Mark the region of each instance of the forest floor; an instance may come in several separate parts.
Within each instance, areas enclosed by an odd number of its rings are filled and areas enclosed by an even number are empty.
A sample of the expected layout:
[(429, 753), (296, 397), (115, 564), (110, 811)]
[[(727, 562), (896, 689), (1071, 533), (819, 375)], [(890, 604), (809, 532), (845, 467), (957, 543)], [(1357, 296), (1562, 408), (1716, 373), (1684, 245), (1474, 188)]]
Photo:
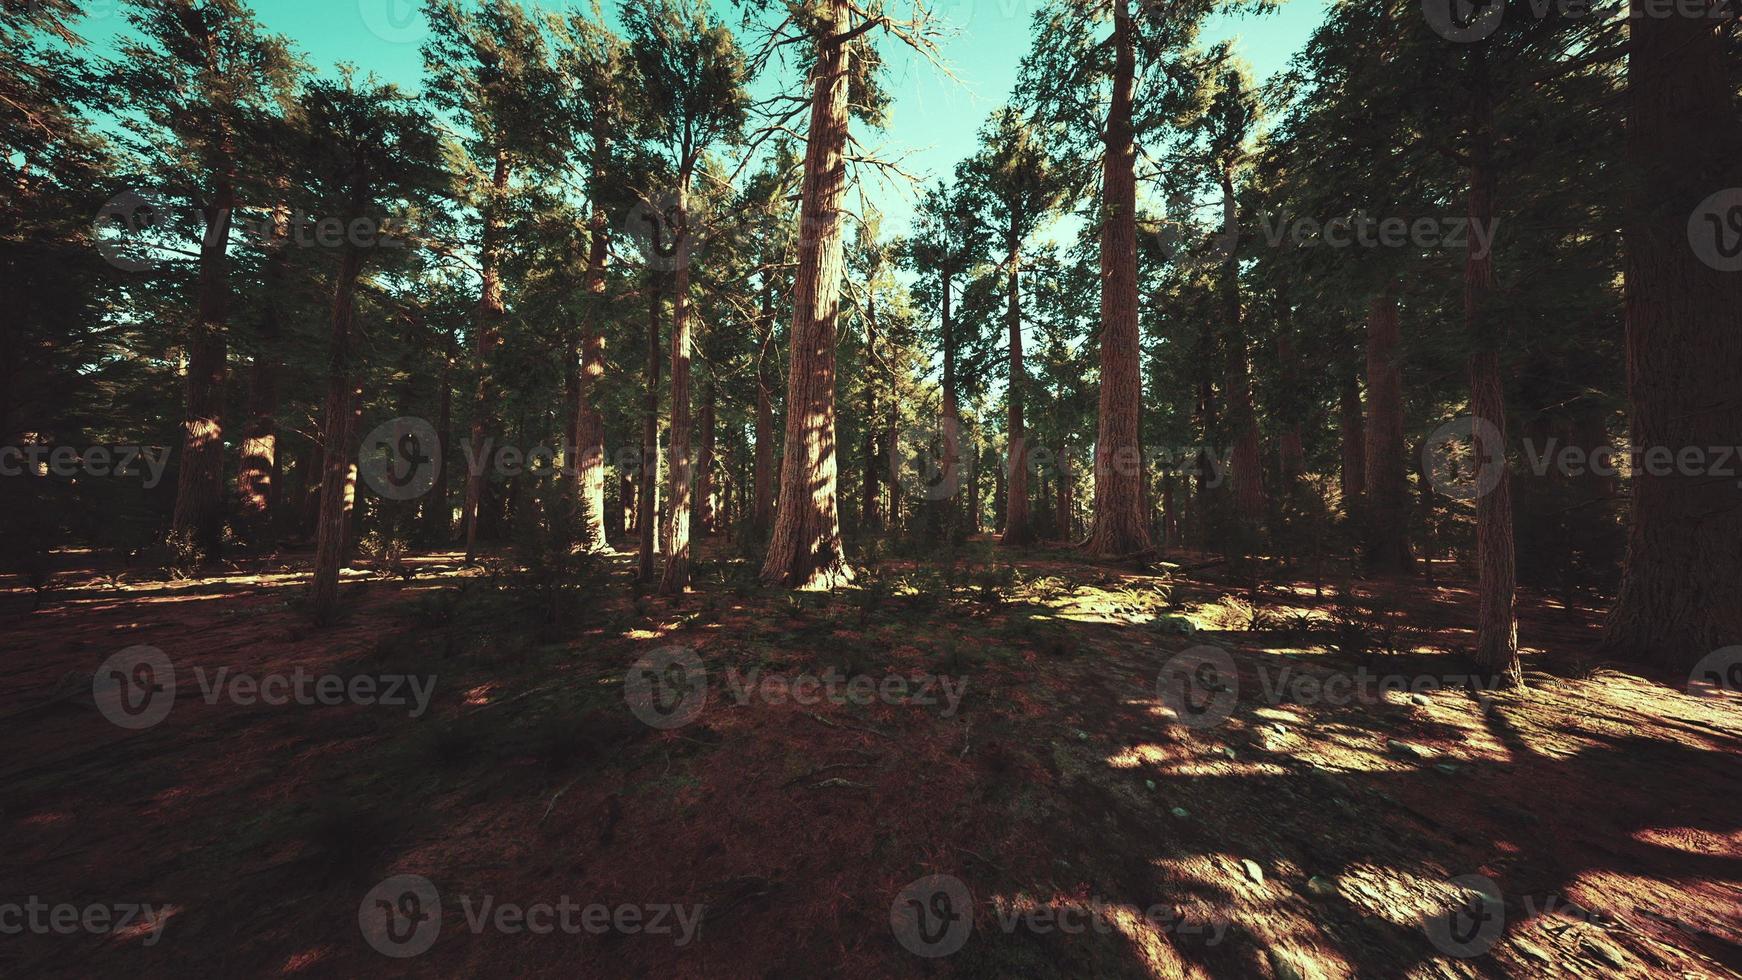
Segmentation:
[[(755, 567), (708, 542), (695, 593), (674, 601), (632, 594), (630, 555), (608, 559), (589, 598), (553, 626), (492, 568), (463, 568), (458, 555), (414, 556), (401, 576), (347, 573), (343, 622), (317, 629), (298, 610), (308, 556), (274, 556), (187, 581), (152, 580), (72, 556), (39, 610), (16, 580), (2, 583), (0, 929), (6, 903), (152, 909), (128, 927), (70, 924), (0, 937), (0, 976), (437, 975), (1140, 977), (1728, 976), (1742, 967), (1742, 698), (1686, 694), (1686, 678), (1646, 677), (1588, 662), (1598, 611), (1527, 592), (1520, 599), (1528, 689), (1493, 693), (1460, 683), (1475, 597), (1445, 568), (1438, 583), (1360, 581), (1344, 600), (1275, 566), (1253, 594), (1230, 565), (1192, 554), (1139, 570), (1082, 563), (1064, 549), (1005, 553), (975, 540), (949, 566), (885, 559), (853, 589), (797, 597), (755, 585)], [(175, 664), (176, 700), (161, 724), (132, 731), (106, 721), (90, 682), (107, 657), (138, 644), (159, 648)], [(435, 685), (426, 711), (400, 704), (249, 703), (248, 688), (208, 688), (219, 669), (248, 676), (420, 677)], [(700, 657), (708, 700), (687, 724), (658, 727), (639, 721), (625, 687), (639, 656), (676, 646)], [(390, 959), (364, 939), (381, 881), (402, 874), (427, 877), (441, 903), (417, 955)], [(1239, 677), (1208, 682), (1182, 714), (1159, 678), (1204, 646), (1226, 650)], [(569, 903), (607, 908), (616, 926), (536, 934), (500, 910)], [(768, 683), (839, 676), (876, 680), (845, 689)], [(1362, 687), (1375, 676), (1413, 680), (1417, 693)]]

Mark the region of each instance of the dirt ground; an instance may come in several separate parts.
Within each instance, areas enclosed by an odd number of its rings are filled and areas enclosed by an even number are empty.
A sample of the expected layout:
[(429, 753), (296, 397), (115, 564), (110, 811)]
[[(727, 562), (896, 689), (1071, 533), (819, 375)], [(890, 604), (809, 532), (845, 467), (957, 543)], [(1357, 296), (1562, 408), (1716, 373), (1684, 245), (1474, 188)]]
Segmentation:
[[(1649, 677), (1588, 660), (1599, 612), (1528, 592), (1520, 600), (1528, 689), (1493, 692), (1460, 680), (1475, 600), (1456, 574), (1339, 589), (1266, 568), (1264, 588), (1200, 555), (1141, 570), (1084, 564), (1062, 550), (1009, 556), (975, 541), (953, 567), (885, 560), (853, 590), (798, 597), (754, 585), (755, 569), (719, 546), (704, 550), (696, 593), (674, 601), (632, 594), (630, 555), (611, 559), (598, 595), (552, 626), (491, 568), (464, 568), (455, 554), (412, 558), (405, 575), (347, 574), (345, 620), (317, 629), (298, 611), (307, 555), (243, 561), (220, 575), (171, 582), (71, 555), (40, 609), (16, 580), (2, 583), (0, 930), (6, 905), (151, 906), (155, 919), (0, 935), (0, 976), (391, 975), (1154, 977), (1740, 976), (1742, 961), (1742, 696), (1688, 694), (1685, 678)], [(221, 668), (231, 676), (423, 677), (435, 686), (426, 710), (384, 703), (261, 703), (204, 689)], [(112, 655), (144, 645), (173, 662), (177, 697), (161, 723), (131, 731), (100, 711), (91, 681)], [(635, 926), (541, 934), (472, 918), (486, 897), (492, 904), (699, 908), (688, 935)], [(705, 670), (706, 703), (687, 724), (646, 725), (630, 702), (638, 657), (675, 647), (693, 652)], [(435, 930), (427, 950), (398, 958), (365, 937), (378, 884), (396, 875), (421, 875), (439, 891)], [(876, 681), (878, 696), (801, 696), (804, 687), (752, 682), (834, 676)], [(920, 910), (964, 912), (936, 895), (937, 882), (960, 883), (972, 913), (919, 921)], [(1178, 671), (1219, 649), (1234, 672)]]

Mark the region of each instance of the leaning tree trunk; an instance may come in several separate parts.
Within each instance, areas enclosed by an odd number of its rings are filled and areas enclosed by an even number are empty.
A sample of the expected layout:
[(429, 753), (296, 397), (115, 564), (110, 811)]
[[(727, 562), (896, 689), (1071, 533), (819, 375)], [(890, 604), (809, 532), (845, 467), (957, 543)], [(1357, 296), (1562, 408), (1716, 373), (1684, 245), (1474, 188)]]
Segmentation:
[(229, 286), (227, 249), (235, 198), (233, 178), (227, 173), (216, 181), (200, 251), (195, 318), (188, 335), (183, 439), (171, 533), (188, 537), (206, 557), (215, 557), (223, 546), (224, 496), (222, 424), (227, 355), (226, 328)]
[(774, 328), (774, 288), (771, 282), (765, 282), (762, 291), (761, 337), (757, 362), (757, 401), (755, 421), (754, 490), (751, 525), (754, 537), (758, 540), (770, 530), (773, 518), (774, 460), (774, 417), (772, 401), (773, 382), (769, 370), (769, 352)]
[[(1500, 341), (1492, 307), (1496, 286), (1491, 252), (1483, 251), (1477, 235), (1468, 235), (1465, 271), (1465, 319), (1472, 347), (1469, 365), (1477, 494), (1478, 616), (1475, 659), (1478, 666), (1491, 672), (1500, 684), (1522, 684), (1516, 624), (1516, 568), (1510, 479), (1506, 457), (1506, 409), (1498, 350)], [(1477, 79), (1472, 89), (1474, 111), (1474, 139), (1470, 154), (1469, 214), (1472, 228), (1490, 228), (1497, 185), (1492, 156), (1491, 103), (1481, 49), (1476, 50)]]
[(785, 452), (774, 531), (761, 577), (768, 584), (800, 589), (827, 589), (853, 580), (841, 547), (837, 498), (837, 452), (834, 396), (838, 299), (843, 266), (841, 206), (846, 187), (845, 149), (849, 108), (848, 4), (843, 0), (825, 0), (815, 9), (823, 36), (818, 42), (801, 198), (800, 226), (788, 386)]
[(1404, 571), (1411, 562), (1407, 533), (1409, 506), (1405, 453), (1400, 322), (1397, 295), (1390, 284), (1371, 301), (1367, 323), (1366, 369), (1368, 400), (1365, 427), (1365, 501), (1363, 519), (1367, 566), (1375, 572), (1394, 574)]
[[(1034, 532), (1028, 497), (1028, 464), (1023, 395), (1026, 384), (1021, 331), (1019, 245), (1012, 233), (1007, 242), (1006, 323), (1009, 341), (1009, 383), (1007, 391), (1008, 423), (1008, 444), (1005, 517), (1005, 527), (1000, 543), (1006, 546), (1024, 546), (1034, 543)], [(1012, 222), (1014, 232), (1015, 216)]]
[(505, 314), (500, 272), (503, 230), (503, 205), (510, 173), (509, 157), (506, 150), (498, 150), (490, 199), (485, 208), (480, 258), (482, 286), (475, 321), (475, 356), (478, 378), (470, 432), (471, 448), (462, 521), (464, 528), (467, 561), (476, 557), (480, 518), (487, 475), (484, 463), (490, 452), (496, 426), (495, 407), (496, 396), (493, 372), (497, 349), (501, 343), (501, 322)]
[(692, 497), (695, 482), (692, 468), (690, 395), (691, 357), (689, 238), (684, 230), (685, 218), (687, 173), (680, 181), (676, 210), (678, 234), (673, 303), (673, 327), (671, 338), (670, 418), (667, 479), (669, 485), (664, 530), (665, 559), (658, 591), (663, 596), (686, 592), (690, 586)]
[(1717, 649), (1742, 643), (1742, 491), (1731, 467), (1721, 473), (1662, 464), (1693, 448), (1715, 463), (1714, 448), (1735, 446), (1742, 427), (1742, 402), (1735, 390), (1742, 369), (1742, 337), (1736, 321), (1742, 302), (1742, 206), (1735, 192), (1715, 203), (1709, 195), (1742, 185), (1742, 135), (1732, 101), (1740, 80), (1726, 34), (1714, 29), (1703, 4), (1698, 16), (1639, 16), (1645, 0), (1635, 0), (1629, 72), (1628, 152), (1639, 191), (1624, 231), (1626, 255), (1626, 338), (1631, 447), (1646, 455), (1632, 473), (1628, 546), (1620, 594), (1606, 625), (1604, 649), (1637, 662), (1682, 671)]
[(656, 488), (658, 481), (659, 392), (661, 367), (660, 323), (661, 293), (657, 273), (649, 270), (646, 284), (649, 301), (647, 335), (647, 353), (640, 465), (640, 471), (637, 476), (637, 502), (636, 525), (639, 542), (637, 577), (640, 582), (651, 582), (655, 574), (655, 553), (657, 537), (657, 513)]
[(1090, 554), (1108, 557), (1131, 555), (1151, 549), (1142, 491), (1143, 476), (1138, 425), (1141, 393), (1140, 354), (1137, 314), (1135, 147), (1132, 117), (1135, 62), (1129, 0), (1113, 0), (1115, 57), (1112, 94), (1104, 137), (1103, 182), (1103, 222), (1100, 245), (1101, 285), (1100, 385), (1092, 529), (1086, 547)]
[(346, 492), (350, 483), (354, 495), (353, 453), (349, 452), (357, 407), (350, 340), (355, 317), (355, 286), (362, 267), (363, 252), (353, 244), (342, 251), (332, 302), (328, 384), (323, 412), (321, 477), (316, 534), (316, 551), (310, 609), (311, 616), (318, 624), (331, 622), (336, 607), (340, 569), (347, 549), (348, 513), (353, 495)]

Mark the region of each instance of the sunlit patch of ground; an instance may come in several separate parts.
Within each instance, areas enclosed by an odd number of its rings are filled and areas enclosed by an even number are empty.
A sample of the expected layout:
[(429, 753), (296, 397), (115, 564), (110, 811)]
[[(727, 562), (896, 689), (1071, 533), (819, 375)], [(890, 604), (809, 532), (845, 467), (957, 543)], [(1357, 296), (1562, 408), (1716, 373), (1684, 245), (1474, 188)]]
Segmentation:
[[(341, 623), (317, 629), (299, 612), (307, 556), (275, 556), (177, 582), (71, 555), (38, 612), (14, 582), (0, 585), (14, 612), (1, 693), (6, 889), (82, 902), (153, 902), (176, 910), (156, 946), (139, 937), (28, 936), (0, 947), (0, 975), (180, 975), (205, 969), (287, 975), (428, 974), (775, 976), (794, 970), (856, 976), (1720, 976), (1742, 967), (1741, 703), (1582, 663), (1596, 613), (1526, 594), (1521, 604), (1530, 689), (1501, 694), (1443, 681), (1464, 674), (1473, 596), (1442, 565), (1439, 584), (1355, 582), (1356, 598), (1396, 609), (1410, 627), (1399, 655), (1342, 653), (1337, 589), (1288, 578), (1253, 588), (1205, 555), (1137, 571), (1079, 562), (1066, 551), (1009, 555), (978, 541), (949, 569), (910, 560), (885, 562), (839, 593), (797, 597), (761, 588), (751, 566), (704, 545), (696, 593), (675, 600), (636, 595), (627, 578), (634, 556), (616, 555), (570, 619), (553, 624), (490, 569), (449, 553), (346, 574)], [(374, 706), (208, 704), (192, 693), (157, 728), (126, 733), (98, 715), (87, 686), (98, 663), (134, 643), (165, 650), (189, 692), (194, 671), (430, 674), (437, 692), (426, 716)], [(649, 936), (472, 934), (459, 895), (509, 901), (695, 902), (707, 908), (698, 941), (682, 949)], [(401, 964), (362, 943), (357, 906), (371, 885), (394, 873), (425, 874), (449, 897), (435, 948)], [(953, 956), (923, 961), (902, 947), (890, 929), (890, 903), (909, 881), (952, 874), (973, 893), (972, 935)], [(651, 728), (627, 709), (624, 678), (639, 656), (670, 645), (693, 649), (706, 667), (706, 709), (685, 725)], [(1205, 644), (1226, 650), (1238, 673), (1224, 719), (1183, 726), (1157, 682), (1172, 655)], [(1503, 893), (1502, 927), (1482, 956), (1450, 956), (1423, 927), (1468, 900), (1452, 879), (1488, 877)], [(792, 694), (829, 675), (902, 681), (904, 697), (798, 699)], [(1441, 683), (1326, 698), (1327, 682), (1361, 672)], [(933, 678), (949, 678), (959, 703), (916, 694)], [(1056, 929), (1061, 910), (1097, 917), (1101, 928)]]

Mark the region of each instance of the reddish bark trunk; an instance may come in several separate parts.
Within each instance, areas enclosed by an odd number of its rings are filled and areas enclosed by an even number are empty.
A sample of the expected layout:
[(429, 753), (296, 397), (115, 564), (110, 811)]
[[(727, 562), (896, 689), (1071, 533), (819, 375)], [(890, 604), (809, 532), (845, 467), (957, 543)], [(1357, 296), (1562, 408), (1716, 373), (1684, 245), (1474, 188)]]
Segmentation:
[(1367, 401), (1365, 428), (1365, 490), (1364, 531), (1367, 566), (1377, 572), (1393, 574), (1406, 570), (1411, 560), (1407, 534), (1409, 499), (1405, 453), (1400, 321), (1396, 293), (1389, 286), (1371, 301), (1368, 318), (1366, 355)]
[(483, 464), (493, 446), (496, 427), (493, 367), (497, 350), (501, 343), (501, 321), (505, 313), (500, 272), (502, 250), (503, 208), (511, 168), (507, 151), (498, 149), (492, 183), (492, 199), (486, 204), (480, 256), (482, 287), (475, 320), (475, 362), (479, 374), (470, 430), (471, 450), (477, 461), (468, 460), (469, 467), (462, 521), (464, 527), (466, 556), (469, 561), (476, 557), (481, 513), (488, 467)]
[(788, 386), (785, 452), (775, 524), (762, 576), (765, 583), (801, 589), (826, 589), (853, 580), (841, 547), (837, 498), (837, 444), (834, 398), (839, 283), (844, 270), (841, 207), (846, 187), (845, 146), (848, 126), (850, 49), (842, 37), (849, 28), (849, 7), (843, 0), (827, 0), (815, 8), (821, 36), (811, 82), (813, 89), (800, 210), (800, 228)]
[(1141, 389), (1137, 313), (1135, 148), (1132, 118), (1135, 63), (1129, 0), (1113, 0), (1113, 39), (1115, 55), (1112, 94), (1104, 137), (1103, 182), (1103, 222), (1100, 247), (1101, 275), (1101, 372), (1095, 464), (1095, 488), (1092, 531), (1086, 546), (1089, 553), (1109, 558), (1149, 551), (1151, 544), (1143, 506), (1141, 449), (1138, 430)]

